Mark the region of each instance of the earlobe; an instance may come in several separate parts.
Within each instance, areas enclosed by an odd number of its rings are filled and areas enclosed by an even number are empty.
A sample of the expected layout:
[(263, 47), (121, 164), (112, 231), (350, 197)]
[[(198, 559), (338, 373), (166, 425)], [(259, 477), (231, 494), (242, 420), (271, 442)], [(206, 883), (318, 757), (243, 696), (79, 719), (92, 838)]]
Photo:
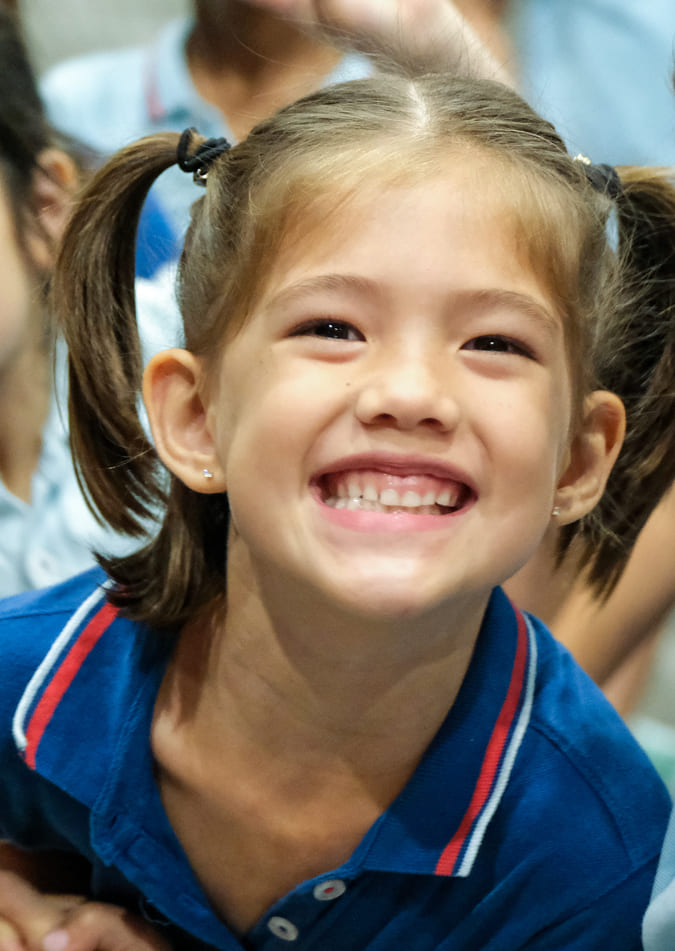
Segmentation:
[(224, 474), (218, 460), (208, 422), (208, 416), (202, 393), (203, 370), (202, 362), (189, 351), (176, 348), (157, 353), (149, 362), (144, 374), (143, 395), (153, 437), (159, 456), (170, 471), (186, 485), (195, 491), (208, 494), (224, 492), (226, 488)]
[(621, 448), (625, 431), (625, 412), (621, 400), (614, 394), (604, 391), (595, 391), (584, 401), (583, 420), (580, 432), (574, 437), (569, 452), (569, 462), (558, 484), (554, 501), (557, 512), (556, 519), (559, 524), (569, 524), (581, 518), (593, 509), (602, 496), (608, 477)]

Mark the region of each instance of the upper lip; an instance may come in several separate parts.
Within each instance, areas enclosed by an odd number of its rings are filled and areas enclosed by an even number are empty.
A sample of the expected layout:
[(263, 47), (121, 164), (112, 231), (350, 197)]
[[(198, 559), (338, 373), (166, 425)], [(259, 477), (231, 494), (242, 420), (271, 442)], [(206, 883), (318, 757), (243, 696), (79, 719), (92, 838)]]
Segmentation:
[(476, 490), (474, 482), (466, 472), (454, 465), (438, 458), (415, 454), (403, 454), (377, 451), (350, 455), (337, 459), (316, 472), (311, 481), (316, 482), (326, 475), (345, 471), (372, 470), (397, 475), (428, 475), (444, 480), (464, 484), (475, 494)]

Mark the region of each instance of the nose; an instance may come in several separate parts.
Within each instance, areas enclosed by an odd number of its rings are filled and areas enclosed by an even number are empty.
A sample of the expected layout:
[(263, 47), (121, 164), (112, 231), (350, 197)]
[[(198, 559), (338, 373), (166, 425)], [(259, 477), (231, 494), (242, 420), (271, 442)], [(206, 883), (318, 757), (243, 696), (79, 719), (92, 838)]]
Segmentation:
[(420, 427), (441, 431), (450, 431), (456, 427), (460, 413), (459, 405), (451, 381), (452, 372), (448, 361), (439, 353), (404, 352), (400, 349), (368, 369), (359, 389), (356, 402), (356, 415), (364, 425), (392, 426), (402, 430), (411, 430)]

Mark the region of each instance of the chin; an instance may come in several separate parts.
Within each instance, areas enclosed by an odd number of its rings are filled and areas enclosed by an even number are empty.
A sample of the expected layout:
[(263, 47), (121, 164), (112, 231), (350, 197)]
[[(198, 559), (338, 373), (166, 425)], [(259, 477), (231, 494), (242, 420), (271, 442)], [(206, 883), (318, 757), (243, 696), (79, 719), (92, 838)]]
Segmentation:
[(338, 597), (344, 608), (365, 620), (378, 621), (383, 623), (410, 620), (433, 613), (444, 605), (448, 599), (447, 591), (437, 595), (421, 589), (420, 585), (413, 582), (406, 584), (393, 582), (391, 578), (380, 581), (372, 578), (362, 580), (350, 586), (346, 595), (343, 591)]

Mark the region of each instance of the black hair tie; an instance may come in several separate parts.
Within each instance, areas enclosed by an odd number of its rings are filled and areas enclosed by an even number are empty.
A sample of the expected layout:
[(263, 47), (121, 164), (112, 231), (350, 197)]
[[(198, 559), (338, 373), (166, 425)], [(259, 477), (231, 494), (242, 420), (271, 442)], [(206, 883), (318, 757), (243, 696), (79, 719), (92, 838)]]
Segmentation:
[(189, 149), (193, 134), (198, 134), (196, 128), (188, 128), (181, 134), (176, 153), (177, 164), (182, 171), (193, 174), (193, 181), (202, 187), (206, 187), (208, 171), (214, 161), (231, 147), (229, 142), (224, 137), (216, 138), (210, 138), (201, 143), (193, 153), (189, 155)]
[(623, 185), (616, 169), (612, 166), (607, 164), (594, 164), (586, 157), (582, 155), (576, 155), (575, 160), (583, 165), (586, 176), (589, 182), (595, 190), (602, 194), (608, 195), (606, 196), (615, 201), (623, 192)]

